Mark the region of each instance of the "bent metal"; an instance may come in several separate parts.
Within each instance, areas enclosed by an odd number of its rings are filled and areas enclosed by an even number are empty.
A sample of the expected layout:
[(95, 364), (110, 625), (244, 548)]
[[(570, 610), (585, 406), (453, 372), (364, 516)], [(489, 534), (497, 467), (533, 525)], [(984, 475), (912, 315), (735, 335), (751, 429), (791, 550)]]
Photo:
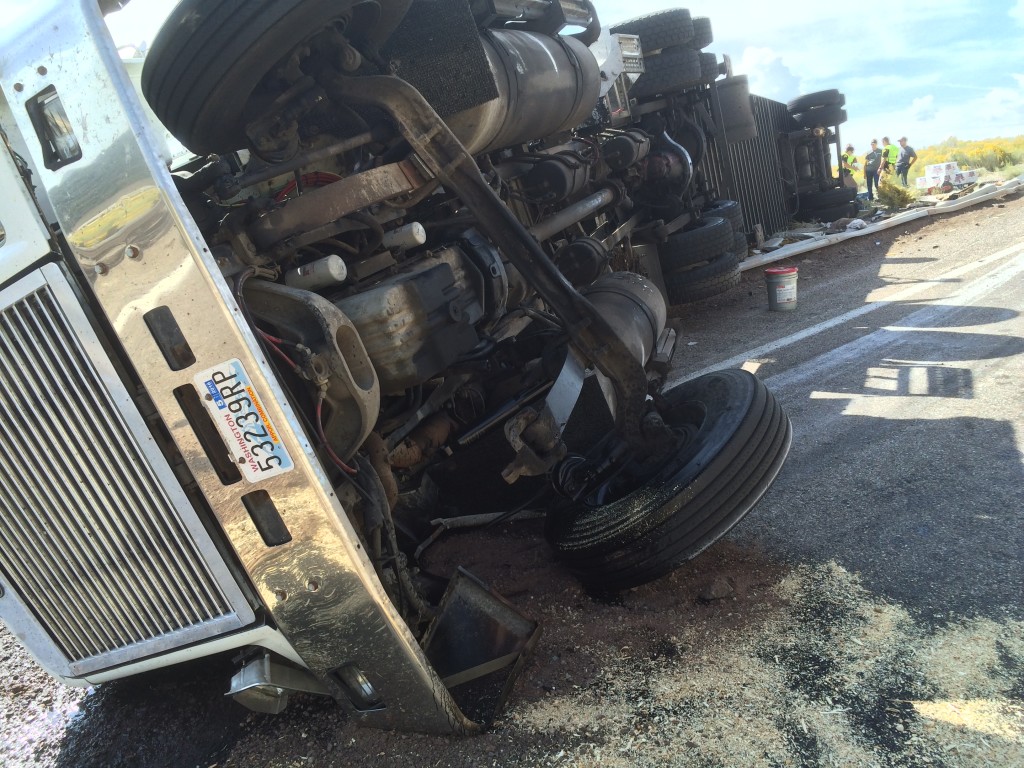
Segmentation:
[[(539, 636), (539, 625), (461, 568), (440, 583), (424, 566), (439, 509), (457, 510), (463, 525), (510, 520), (526, 510), (543, 513), (551, 556), (589, 587), (620, 590), (660, 578), (708, 547), (745, 516), (776, 477), (791, 446), (790, 422), (771, 393), (748, 372), (724, 370), (666, 389), (676, 336), (666, 323), (668, 308), (735, 287), (746, 237), (741, 209), (706, 170), (706, 147), (741, 139), (725, 129), (716, 80), (725, 75), (736, 111), (750, 110), (728, 68), (695, 66), (711, 28), (696, 36), (688, 11), (674, 8), (603, 31), (592, 4), (550, 0), (528, 4), (253, 0), (224, 15), (219, 0), (182, 0), (170, 14), (137, 72), (119, 59), (102, 18), (125, 3), (108, 0), (44, 0), (10, 10), (0, 37), (0, 194), (0, 416), (7, 425), (14, 467), (0, 482), (0, 617), (50, 673), (71, 685), (91, 685), (231, 649), (239, 665), (224, 685), (240, 703), (278, 713), (294, 691), (328, 696), (365, 725), (443, 733), (477, 733), (503, 705)], [(729, 122), (749, 138), (753, 119), (733, 113)], [(197, 47), (193, 31), (202, 27), (215, 42)], [(217, 45), (244, 36), (249, 47)]]

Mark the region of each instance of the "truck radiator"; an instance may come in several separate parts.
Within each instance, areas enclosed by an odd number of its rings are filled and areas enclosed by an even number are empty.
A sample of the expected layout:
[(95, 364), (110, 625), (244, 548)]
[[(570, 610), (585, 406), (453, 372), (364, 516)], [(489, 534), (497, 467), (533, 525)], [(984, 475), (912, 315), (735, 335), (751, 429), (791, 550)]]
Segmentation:
[(38, 627), (11, 627), (22, 636), (40, 637), (33, 651), (59, 673), (72, 677), (165, 651), (241, 627), (253, 620), (253, 613), (170, 470), (101, 347), (61, 270), (49, 264), (0, 293), (0, 462), (0, 576)]
[[(784, 103), (752, 94), (752, 104), (757, 133), (755, 138), (721, 147), (714, 141), (710, 141), (704, 167), (723, 196), (740, 201), (744, 216), (744, 230), (749, 233), (756, 224), (762, 224), (766, 237), (787, 227), (794, 211), (789, 210), (788, 202), (792, 195), (785, 186), (778, 144), (780, 134), (789, 130), (791, 118)], [(725, 183), (724, 166), (730, 162), (735, 188), (730, 190)]]

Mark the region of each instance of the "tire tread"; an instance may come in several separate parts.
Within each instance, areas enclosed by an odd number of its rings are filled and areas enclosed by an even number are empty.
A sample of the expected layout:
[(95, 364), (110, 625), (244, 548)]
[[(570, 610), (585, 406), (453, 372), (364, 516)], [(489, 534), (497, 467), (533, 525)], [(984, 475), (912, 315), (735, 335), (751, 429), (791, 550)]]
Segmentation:
[[(657, 497), (648, 525), (633, 527), (631, 539), (610, 544), (600, 538), (601, 531), (591, 525), (588, 537), (567, 546), (553, 542), (558, 556), (570, 570), (589, 586), (609, 590), (630, 588), (658, 578), (701, 553), (737, 524), (763, 495), (779, 473), (791, 446), (792, 426), (781, 405), (763, 383), (751, 376), (755, 390), (746, 402), (746, 412), (741, 423), (717, 455), (700, 474), (683, 489), (671, 488)], [(739, 371), (723, 371), (708, 376), (736, 377)], [(696, 386), (700, 379), (682, 386)]]

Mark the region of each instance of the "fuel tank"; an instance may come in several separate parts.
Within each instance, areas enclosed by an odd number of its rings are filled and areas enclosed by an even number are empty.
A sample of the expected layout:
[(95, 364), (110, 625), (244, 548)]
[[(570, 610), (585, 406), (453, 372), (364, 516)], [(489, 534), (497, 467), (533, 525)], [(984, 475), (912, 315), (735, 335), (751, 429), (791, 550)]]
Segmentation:
[(485, 31), (481, 37), (486, 57), (499, 93), (496, 98), (448, 117), (446, 121), (468, 150), (474, 154), (524, 143), (576, 127), (590, 115), (599, 97), (600, 73), (596, 59), (584, 44), (571, 37), (550, 36), (527, 31), (502, 29)]

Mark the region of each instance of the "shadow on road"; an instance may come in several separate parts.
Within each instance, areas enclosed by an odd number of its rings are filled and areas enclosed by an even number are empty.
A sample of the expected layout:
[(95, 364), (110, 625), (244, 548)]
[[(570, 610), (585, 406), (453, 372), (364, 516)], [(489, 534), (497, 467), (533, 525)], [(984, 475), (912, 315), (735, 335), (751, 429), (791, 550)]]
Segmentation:
[[(949, 617), (1024, 618), (1020, 595), (1024, 574), (1020, 554), (1024, 540), (1021, 517), (1024, 506), (1024, 476), (1012, 427), (1004, 422), (970, 418), (939, 420), (915, 419), (895, 422), (869, 417), (848, 417), (824, 442), (796, 427), (795, 448), (780, 479), (742, 529), (741, 538), (754, 533), (765, 550), (785, 552), (792, 559), (836, 562), (861, 575), (870, 591), (900, 602), (923, 618), (940, 624)], [(858, 438), (866, 434), (875, 436), (869, 443)]]
[[(1015, 426), (1017, 389), (1010, 383), (1013, 359), (1024, 356), (1024, 339), (1014, 336), (934, 330), (882, 328), (769, 380), (789, 411), (794, 424), (794, 448), (782, 473), (738, 537), (753, 535), (769, 551), (779, 551), (796, 561), (835, 561), (861, 575), (870, 590), (905, 605), (927, 622), (941, 623), (954, 617), (1024, 618), (1020, 587), (1024, 582), (1024, 519), (1024, 469)], [(965, 308), (960, 325), (971, 325), (987, 315), (991, 323), (1018, 316), (1010, 310)]]

